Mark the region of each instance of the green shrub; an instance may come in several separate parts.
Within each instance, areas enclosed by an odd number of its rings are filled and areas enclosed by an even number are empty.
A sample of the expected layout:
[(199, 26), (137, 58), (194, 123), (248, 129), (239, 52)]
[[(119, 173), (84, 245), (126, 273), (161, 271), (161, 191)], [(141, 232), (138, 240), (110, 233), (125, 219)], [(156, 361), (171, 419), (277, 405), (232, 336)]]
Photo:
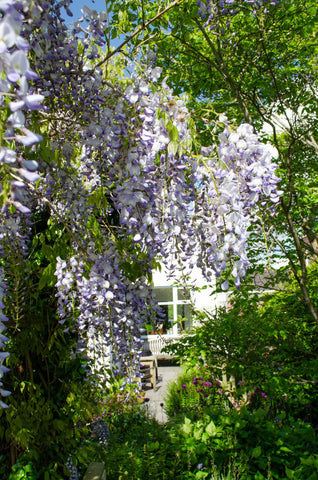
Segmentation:
[(178, 446), (171, 441), (169, 430), (163, 425), (158, 424), (155, 420), (149, 418), (146, 411), (138, 406), (126, 408), (121, 411), (113, 412), (108, 421), (110, 428), (110, 435), (108, 444), (105, 452), (106, 478), (110, 480), (126, 479), (133, 480), (163, 479), (168, 480), (181, 477), (175, 476), (187, 469), (186, 464), (182, 465), (181, 460), (178, 455)]
[[(305, 407), (298, 399), (286, 396), (275, 398), (268, 395), (259, 387), (255, 387), (248, 397), (241, 381), (236, 391), (228, 391), (217, 383), (210, 382), (193, 375), (193, 369), (179, 377), (176, 383), (170, 387), (167, 397), (167, 411), (171, 418), (170, 429), (178, 444), (179, 454), (193, 474), (199, 464), (201, 474), (225, 474), (230, 471), (234, 478), (251, 479), (293, 479), (315, 478), (317, 461), (316, 456), (318, 443), (316, 427), (310, 423), (310, 418), (299, 418)], [(309, 417), (312, 408), (307, 408)]]
[(175, 418), (176, 415), (183, 417), (184, 416), (195, 418), (201, 415), (205, 407), (213, 405), (223, 405), (226, 409), (230, 404), (229, 400), (225, 395), (221, 396), (217, 393), (221, 390), (221, 383), (213, 378), (207, 369), (202, 368), (196, 369), (192, 367), (185, 368), (184, 372), (180, 374), (175, 382), (169, 385), (165, 399), (165, 408), (167, 415), (171, 418)]

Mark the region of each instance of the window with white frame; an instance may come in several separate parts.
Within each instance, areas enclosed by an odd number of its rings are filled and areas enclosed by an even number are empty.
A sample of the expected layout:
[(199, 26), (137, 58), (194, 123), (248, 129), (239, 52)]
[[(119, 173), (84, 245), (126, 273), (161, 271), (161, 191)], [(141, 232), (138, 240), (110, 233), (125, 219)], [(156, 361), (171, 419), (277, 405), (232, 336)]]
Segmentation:
[(178, 335), (183, 331), (191, 327), (192, 322), (191, 319), (191, 305), (188, 297), (184, 295), (183, 289), (176, 287), (159, 286), (154, 288), (154, 292), (156, 296), (159, 306), (160, 304), (162, 315), (159, 321), (159, 327), (158, 329), (161, 333), (171, 335)]

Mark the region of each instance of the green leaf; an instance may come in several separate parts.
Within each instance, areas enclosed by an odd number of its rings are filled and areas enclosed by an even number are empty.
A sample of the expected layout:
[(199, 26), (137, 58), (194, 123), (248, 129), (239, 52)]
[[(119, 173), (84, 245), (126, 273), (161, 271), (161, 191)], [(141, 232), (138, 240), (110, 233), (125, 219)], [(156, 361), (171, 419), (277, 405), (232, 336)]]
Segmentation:
[(261, 472), (257, 471), (257, 473), (255, 475), (254, 479), (257, 480), (265, 480), (265, 478), (262, 474)]
[(318, 468), (318, 458), (316, 458), (312, 455), (311, 455), (307, 458), (302, 458), (300, 459), (302, 464), (304, 465), (311, 466), (316, 466), (314, 467)]
[(285, 467), (285, 471), (288, 479), (293, 479), (295, 478), (294, 474), (295, 474), (294, 470), (292, 470), (287, 467)]
[(179, 146), (177, 142), (175, 142), (171, 141), (170, 143), (169, 141), (168, 148), (168, 153), (170, 153), (174, 155), (178, 152), (178, 150)]
[(214, 437), (216, 435), (217, 431), (217, 429), (213, 421), (212, 421), (207, 425), (206, 429), (206, 433), (211, 437)]
[(317, 472), (313, 472), (310, 476), (309, 478), (308, 476), (308, 480), (318, 480), (318, 476)]
[(206, 478), (209, 474), (209, 472), (199, 471), (195, 473), (195, 479), (198, 480)]
[(252, 450), (251, 454), (253, 458), (257, 458), (260, 457), (261, 453), (262, 453), (262, 449), (261, 446), (258, 446)]
[(168, 129), (169, 135), (170, 140), (176, 142), (179, 138), (179, 133), (177, 128), (172, 124)]
[(184, 424), (182, 428), (184, 433), (186, 434), (190, 434), (192, 432), (193, 428), (193, 427), (192, 423), (190, 419), (186, 417), (184, 421)]
[(47, 286), (53, 286), (55, 283), (56, 278), (54, 274), (55, 270), (55, 264), (50, 263), (46, 268), (44, 268), (42, 275), (39, 282), (39, 287), (37, 287), (41, 290)]
[(200, 440), (202, 438), (203, 428), (199, 428), (195, 429), (193, 433), (193, 437), (197, 440)]
[(14, 205), (12, 204), (10, 204), (9, 209), (10, 213), (13, 214), (16, 212), (16, 209)]
[(284, 452), (291, 453), (294, 451), (289, 448), (285, 446), (282, 446), (280, 449), (280, 451)]

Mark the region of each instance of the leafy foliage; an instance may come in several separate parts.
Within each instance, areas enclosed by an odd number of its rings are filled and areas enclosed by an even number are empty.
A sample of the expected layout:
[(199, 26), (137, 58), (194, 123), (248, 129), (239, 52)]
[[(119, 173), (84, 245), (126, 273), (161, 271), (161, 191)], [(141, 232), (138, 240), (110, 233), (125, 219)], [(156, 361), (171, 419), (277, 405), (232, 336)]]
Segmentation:
[[(193, 463), (200, 462), (209, 470), (208, 452), (213, 451), (213, 459), (221, 472), (231, 459), (242, 469), (239, 478), (296, 478), (316, 478), (317, 418), (317, 326), (301, 297), (299, 286), (295, 280), (289, 280), (280, 291), (265, 293), (261, 298), (243, 289), (232, 296), (230, 307), (214, 316), (201, 315), (201, 324), (185, 335), (176, 343), (167, 347), (172, 354), (187, 361), (191, 367), (190, 372), (179, 378), (178, 384), (171, 387), (167, 397), (167, 410), (172, 419), (177, 417), (183, 426), (188, 449), (192, 452)], [(313, 262), (308, 269), (309, 291), (316, 304), (317, 263)], [(209, 385), (208, 389), (202, 391), (201, 384)], [(201, 365), (195, 374), (195, 367)], [(198, 386), (198, 377), (202, 379)]]
[[(250, 252), (253, 264), (259, 268), (268, 261), (288, 261), (292, 273), (300, 286), (302, 298), (309, 308), (314, 319), (318, 322), (317, 311), (308, 292), (306, 259), (317, 251), (317, 203), (315, 195), (317, 187), (317, 110), (316, 93), (317, 75), (316, 60), (317, 48), (315, 37), (318, 14), (316, 2), (283, 0), (278, 2), (231, 2), (231, 5), (207, 0), (198, 1), (198, 7), (191, 0), (181, 2), (146, 30), (139, 42), (141, 50), (153, 46), (155, 62), (163, 67), (176, 93), (186, 93), (189, 107), (193, 113), (201, 145), (209, 145), (211, 137), (219, 130), (219, 115), (224, 114), (238, 122), (247, 121), (276, 149), (280, 171), (282, 195), (275, 216), (261, 207), (258, 212), (258, 224), (254, 226), (254, 244)], [(134, 13), (128, 1), (124, 6), (125, 16), (135, 22), (145, 14), (147, 21), (153, 14), (153, 10), (142, 11), (143, 2), (135, 4)], [(152, 8), (161, 13), (170, 3), (159, 0), (151, 3)], [(133, 46), (130, 53), (136, 53)]]
[[(258, 297), (244, 291), (232, 301), (232, 309), (206, 321), (176, 348), (180, 355), (209, 367), (215, 388), (222, 374), (245, 383), (248, 391), (230, 390), (226, 401), (212, 402), (209, 393), (188, 388), (175, 408), (196, 413), (174, 429), (167, 443), (180, 461), (174, 467), (174, 473), (200, 479), (213, 472), (213, 463), (225, 474), (235, 447), (242, 452), (235, 475), (249, 464), (250, 477), (315, 478), (315, 431), (303, 417), (309, 401), (316, 407), (316, 330), (318, 322), (315, 271), (307, 266), (317, 247), (317, 168), (316, 37), (317, 7), (314, 1), (235, 2), (235, 10), (217, 9), (218, 2), (181, 0), (108, 2), (106, 15), (86, 8), (83, 21), (74, 24), (70, 35), (60, 14), (63, 5), (68, 13), (69, 1), (23, 2), (13, 0), (1, 3), (2, 49), (5, 60), (1, 65), (0, 168), (1, 172), (0, 357), (0, 396), (13, 394), (1, 412), (1, 452), (15, 464), (11, 477), (38, 476), (35, 465), (45, 465), (46, 475), (58, 479), (71, 452), (85, 463), (80, 452), (97, 452), (90, 444), (80, 450), (88, 431), (86, 426), (99, 398), (96, 386), (109, 373), (95, 367), (96, 360), (104, 354), (104, 346), (112, 347), (117, 367), (133, 378), (136, 373), (140, 351), (140, 326), (157, 308), (150, 289), (151, 271), (159, 255), (166, 261), (172, 252), (173, 265), (198, 262), (209, 280), (213, 269), (220, 276), (225, 290), (232, 274), (237, 288), (249, 264), (245, 249), (247, 237), (253, 235), (253, 271), (264, 265), (264, 242), (269, 256), (288, 259), (290, 269), (280, 270), (272, 285), (282, 282), (291, 271), (296, 283), (285, 284), (285, 291), (265, 298), (261, 306)], [(128, 444), (125, 453), (132, 463), (120, 475), (146, 474), (143, 464), (156, 476), (157, 458), (167, 479), (166, 459), (171, 470), (170, 453), (155, 440), (147, 446), (140, 437), (135, 444), (139, 456), (135, 462)], [(89, 338), (94, 340), (93, 354), (96, 377), (85, 385), (84, 355), (90, 353)], [(276, 147), (282, 190), (277, 193), (274, 169), (269, 160)], [(126, 426), (138, 436), (126, 411), (117, 430), (121, 442)], [(272, 418), (287, 394), (282, 422)], [(258, 445), (243, 444), (247, 429), (255, 435)], [(122, 34), (127, 39), (118, 49), (112, 49), (111, 40)], [(175, 91), (165, 82), (158, 87), (161, 65)], [(123, 453), (116, 445), (116, 425), (114, 429), (114, 460)], [(234, 399), (239, 405), (249, 400), (249, 408), (232, 409)], [(249, 122), (232, 129), (222, 113), (236, 123)], [(260, 131), (268, 146), (261, 144), (252, 127)], [(128, 58), (140, 61), (134, 73)], [(215, 7), (212, 15), (204, 20), (204, 11)], [(274, 399), (269, 406), (262, 403), (266, 395)], [(5, 372), (9, 390), (3, 388), (2, 377)], [(160, 430), (157, 437), (164, 442), (167, 433)], [(291, 450), (295, 452), (287, 462), (284, 457)], [(188, 109), (194, 114), (197, 135)], [(274, 214), (270, 202), (280, 205)], [(144, 426), (145, 418), (138, 419), (138, 426)], [(9, 338), (3, 335), (7, 321)], [(310, 422), (317, 421), (312, 408)]]
[[(317, 325), (313, 321), (306, 305), (300, 301), (301, 293), (298, 284), (293, 280), (283, 285), (282, 290), (265, 294), (261, 297), (257, 294), (250, 294), (249, 289), (242, 289), (231, 297), (230, 306), (213, 316), (203, 313), (199, 317), (201, 323), (177, 342), (165, 348), (174, 354), (194, 364), (199, 360), (202, 364), (206, 364), (216, 378), (222, 378), (222, 374), (255, 385), (277, 384), (281, 382), (283, 390), (303, 388), (315, 398), (317, 361), (316, 349)], [(309, 291), (316, 304), (317, 263), (313, 263), (309, 270)]]

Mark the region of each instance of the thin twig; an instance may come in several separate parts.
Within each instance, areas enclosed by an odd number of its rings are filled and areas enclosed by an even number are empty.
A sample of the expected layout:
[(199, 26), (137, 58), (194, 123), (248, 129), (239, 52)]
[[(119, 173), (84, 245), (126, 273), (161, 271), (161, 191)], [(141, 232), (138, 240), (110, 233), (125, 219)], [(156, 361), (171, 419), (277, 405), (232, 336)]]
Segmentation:
[(93, 70), (91, 70), (87, 73), (90, 73), (97, 68), (101, 67), (104, 64), (112, 57), (116, 54), (120, 52), (126, 44), (127, 44), (137, 36), (145, 29), (154, 22), (163, 16), (163, 15), (176, 6), (182, 3), (185, 0), (175, 0), (175, 1), (163, 10), (157, 14), (151, 19), (145, 23), (143, 23), (141, 27), (140, 27), (131, 35), (125, 40), (114, 50), (106, 55), (106, 57), (98, 63), (96, 65)]

